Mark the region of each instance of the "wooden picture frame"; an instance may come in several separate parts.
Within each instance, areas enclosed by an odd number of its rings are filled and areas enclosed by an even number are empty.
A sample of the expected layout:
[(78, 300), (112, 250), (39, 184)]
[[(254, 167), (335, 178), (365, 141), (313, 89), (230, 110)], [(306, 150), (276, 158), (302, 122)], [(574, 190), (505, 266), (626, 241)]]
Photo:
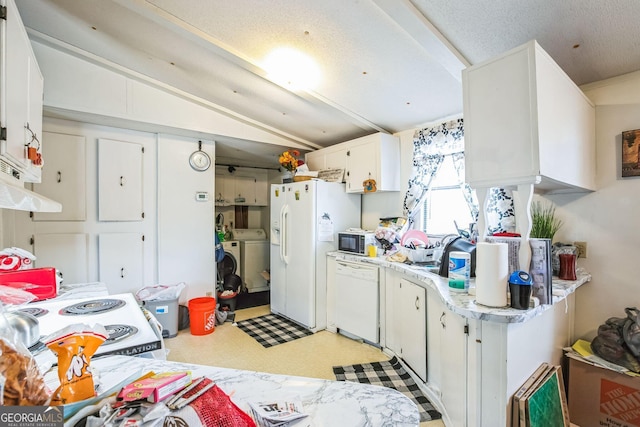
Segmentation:
[(636, 177), (640, 176), (640, 129), (630, 130), (622, 132), (622, 142), (621, 175), (623, 178), (628, 177)]

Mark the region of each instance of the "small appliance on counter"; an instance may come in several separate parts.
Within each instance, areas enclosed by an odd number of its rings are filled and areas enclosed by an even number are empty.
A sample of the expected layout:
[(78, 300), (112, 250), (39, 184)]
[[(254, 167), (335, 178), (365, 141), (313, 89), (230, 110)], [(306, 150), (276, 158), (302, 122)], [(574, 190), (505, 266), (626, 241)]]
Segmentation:
[(357, 229), (350, 229), (346, 231), (338, 233), (338, 251), (355, 255), (366, 256), (369, 254), (367, 249), (369, 245), (376, 245), (376, 240), (374, 232)]

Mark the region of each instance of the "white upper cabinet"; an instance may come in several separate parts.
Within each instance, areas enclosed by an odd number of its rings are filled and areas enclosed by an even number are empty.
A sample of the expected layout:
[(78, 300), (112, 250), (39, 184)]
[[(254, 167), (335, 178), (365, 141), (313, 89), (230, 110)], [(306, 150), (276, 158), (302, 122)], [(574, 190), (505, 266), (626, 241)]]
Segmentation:
[(98, 139), (98, 221), (140, 221), (144, 219), (143, 204), (143, 156), (144, 150), (142, 144), (105, 139)]
[(466, 181), (473, 187), (514, 186), (533, 183), (537, 192), (570, 192), (595, 190), (595, 109), (593, 104), (543, 49), (533, 40), (494, 59), (467, 68), (462, 72), (463, 82), (465, 138)]
[(310, 152), (305, 155), (305, 162), (311, 171), (318, 171), (326, 169), (341, 169), (346, 170), (347, 166), (347, 159), (346, 154), (347, 150), (345, 144), (339, 144), (322, 149)]
[[(34, 157), (41, 154), (42, 142), (42, 116), (44, 81), (14, 0), (0, 1), (6, 8), (6, 19), (0, 19), (1, 45), (0, 75), (2, 81), (0, 93), (0, 125), (2, 129), (2, 137), (0, 141), (0, 154), (2, 178), (18, 179), (22, 182), (41, 182), (41, 162)], [(35, 151), (31, 160), (28, 156), (27, 147), (31, 147)]]
[(267, 170), (235, 167), (233, 172), (229, 172), (227, 167), (217, 167), (215, 178), (215, 203), (219, 206), (241, 205), (254, 206), (268, 206), (268, 193)]
[(37, 193), (62, 203), (64, 209), (58, 213), (35, 212), (33, 217), (34, 221), (86, 221), (86, 144), (85, 137), (81, 136), (47, 132), (43, 132), (43, 138), (46, 143), (43, 153), (47, 160), (47, 167), (43, 169), (42, 183), (33, 185), (33, 190)]
[(400, 191), (400, 143), (397, 137), (382, 133), (376, 133), (305, 154), (305, 161), (308, 165), (310, 170), (337, 169), (345, 169), (346, 191), (352, 193), (365, 193), (365, 182), (371, 180), (375, 182), (375, 191)]

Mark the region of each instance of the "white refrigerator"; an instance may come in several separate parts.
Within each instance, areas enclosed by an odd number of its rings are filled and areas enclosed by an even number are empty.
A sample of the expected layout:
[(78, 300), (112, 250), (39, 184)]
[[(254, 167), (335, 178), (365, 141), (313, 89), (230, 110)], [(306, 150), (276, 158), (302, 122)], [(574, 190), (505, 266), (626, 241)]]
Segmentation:
[(337, 249), (337, 233), (353, 227), (361, 227), (361, 195), (346, 193), (344, 184), (327, 182), (318, 180), (310, 180), (285, 184), (272, 184), (270, 194), (270, 308), (272, 312), (282, 315), (312, 330), (326, 329), (326, 253)]

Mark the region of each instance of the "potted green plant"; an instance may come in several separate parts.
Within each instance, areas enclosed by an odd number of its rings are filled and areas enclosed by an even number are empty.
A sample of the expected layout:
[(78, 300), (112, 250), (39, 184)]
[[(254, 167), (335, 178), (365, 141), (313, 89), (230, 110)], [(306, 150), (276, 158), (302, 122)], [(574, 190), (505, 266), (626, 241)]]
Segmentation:
[(562, 225), (562, 221), (555, 217), (555, 207), (552, 203), (545, 204), (539, 201), (537, 201), (532, 203), (531, 209), (532, 221), (532, 228), (530, 234), (530, 238), (544, 238), (552, 240), (555, 234)]

